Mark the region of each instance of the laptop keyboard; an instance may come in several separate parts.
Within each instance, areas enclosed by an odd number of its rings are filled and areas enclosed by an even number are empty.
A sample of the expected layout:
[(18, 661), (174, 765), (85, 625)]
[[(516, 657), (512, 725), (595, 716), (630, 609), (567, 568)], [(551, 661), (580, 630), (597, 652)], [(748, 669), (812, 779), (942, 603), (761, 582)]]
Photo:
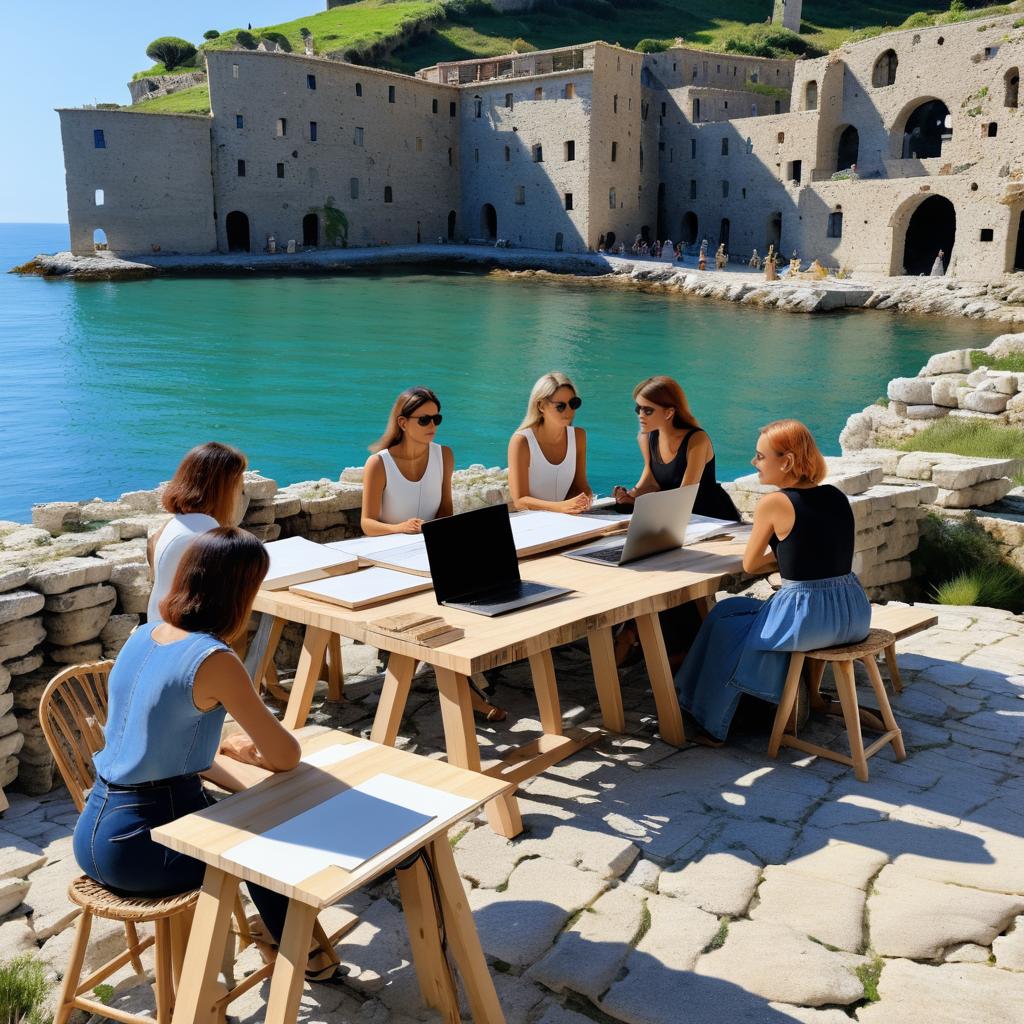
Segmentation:
[(492, 589), (477, 595), (473, 598), (458, 599), (456, 603), (466, 606), (489, 606), (506, 603), (547, 591), (548, 587), (544, 585), (525, 581), (520, 581)]
[(587, 558), (617, 564), (620, 560), (624, 549), (624, 545), (620, 545), (596, 550), (587, 553)]

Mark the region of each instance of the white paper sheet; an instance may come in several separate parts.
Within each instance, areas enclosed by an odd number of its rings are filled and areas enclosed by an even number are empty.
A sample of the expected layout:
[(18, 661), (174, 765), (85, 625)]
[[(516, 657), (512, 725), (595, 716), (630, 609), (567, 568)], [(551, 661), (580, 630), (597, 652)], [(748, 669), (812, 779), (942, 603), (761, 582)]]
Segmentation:
[(324, 546), (357, 556), (364, 556), (371, 552), (378, 551), (383, 551), (406, 546), (414, 539), (414, 535), (404, 534), (394, 534), (374, 537), (367, 536), (329, 543)]
[(429, 575), (429, 568), (423, 536), (402, 534), (382, 537), (369, 537), (332, 543), (331, 547), (368, 561), (380, 562), (399, 570), (405, 570), (422, 575)]
[(691, 545), (716, 536), (735, 533), (743, 525), (739, 523), (696, 515), (692, 515), (686, 531), (684, 545)]
[(353, 556), (300, 537), (294, 537), (268, 543), (264, 545), (270, 557), (270, 565), (263, 586), (269, 590), (299, 581), (296, 577), (306, 573), (306, 579), (320, 578), (349, 563), (355, 569), (355, 562)]
[(550, 511), (528, 511), (512, 515), (511, 522), (514, 541), (517, 551), (560, 542), (570, 543), (579, 536), (593, 533), (604, 525), (593, 517), (574, 516)]
[(360, 739), (354, 742), (346, 744), (334, 744), (305, 756), (301, 758), (302, 763), (317, 767), (326, 767), (336, 764), (376, 747), (370, 740)]
[(475, 801), (385, 774), (381, 774), (277, 825), (262, 835), (246, 840), (223, 853), (226, 860), (287, 884), (296, 884), (332, 865), (352, 870), (377, 856), (383, 859), (389, 849), (401, 840), (428, 833), (435, 819), (445, 819), (469, 810)]
[(330, 579), (295, 585), (291, 589), (297, 593), (358, 608), (386, 600), (394, 595), (429, 589), (430, 581), (422, 576), (377, 566), (360, 570)]

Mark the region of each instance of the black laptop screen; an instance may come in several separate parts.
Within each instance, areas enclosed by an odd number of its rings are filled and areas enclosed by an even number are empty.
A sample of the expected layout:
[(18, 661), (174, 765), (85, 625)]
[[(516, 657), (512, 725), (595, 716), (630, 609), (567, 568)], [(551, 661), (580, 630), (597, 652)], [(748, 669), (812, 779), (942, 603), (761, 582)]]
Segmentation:
[(423, 534), (437, 603), (460, 600), (494, 587), (519, 581), (520, 576), (508, 509), (506, 505), (495, 505), (424, 523)]

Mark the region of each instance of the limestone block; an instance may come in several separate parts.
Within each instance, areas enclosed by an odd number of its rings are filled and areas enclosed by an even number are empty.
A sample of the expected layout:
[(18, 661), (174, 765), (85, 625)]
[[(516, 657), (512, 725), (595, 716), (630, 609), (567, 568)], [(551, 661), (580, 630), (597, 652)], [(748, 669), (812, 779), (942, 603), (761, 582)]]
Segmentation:
[(120, 522), (139, 525), (139, 531), (135, 533), (125, 533), (122, 526), (122, 542), (105, 547), (97, 551), (97, 557), (115, 564), (145, 561), (147, 556), (147, 532), (142, 520), (132, 520)]
[[(101, 918), (93, 918), (89, 944), (85, 954), (84, 968), (86, 972), (95, 970), (124, 950), (126, 945), (124, 925), (120, 922)], [(38, 958), (56, 973), (65, 971), (70, 958), (75, 931), (72, 927), (51, 936), (38, 951)], [(146, 926), (139, 926), (140, 936), (145, 934)]]
[(659, 882), (659, 891), (663, 894), (675, 897), (683, 902), (714, 914), (737, 917), (745, 914), (761, 877), (761, 863), (746, 850), (723, 850), (705, 854), (684, 866), (681, 870), (669, 869), (662, 872)]
[(992, 371), (990, 374), (990, 379), (993, 383), (997, 392), (1008, 396), (1012, 396), (1018, 393), (1021, 389), (1021, 379), (1019, 375), (1013, 372), (1007, 371)]
[(966, 378), (967, 384), (972, 388), (978, 387), (987, 381), (989, 374), (988, 367), (982, 366), (969, 373)]
[(945, 417), (951, 411), (947, 408), (942, 406), (930, 404), (924, 405), (908, 405), (906, 412), (907, 418), (914, 421), (939, 419)]
[(889, 407), (890, 414), (899, 419), (905, 419), (907, 411), (907, 404), (899, 401), (891, 401)]
[(13, 704), (13, 692), (8, 691), (0, 695), (0, 737), (8, 735), (18, 729), (17, 717), (11, 711)]
[(880, 564), (864, 571), (863, 574), (859, 574), (861, 582), (864, 587), (877, 587), (902, 582), (911, 578), (912, 571), (910, 562), (905, 559)]
[(29, 794), (38, 795), (49, 793), (53, 788), (55, 776), (55, 767), (52, 760), (45, 764), (33, 764), (22, 759), (17, 762), (17, 783), (22, 791)]
[(28, 552), (51, 545), (53, 539), (49, 532), (43, 529), (30, 526), (18, 525), (17, 528), (5, 534), (3, 538), (3, 546), (7, 551)]
[(0, 882), (0, 917), (8, 914), (21, 904), (30, 887), (29, 881), (13, 878), (6, 878)]
[(931, 403), (931, 380), (924, 378), (897, 378), (890, 381), (887, 388), (887, 393), (890, 400), (902, 402), (908, 405), (922, 405)]
[(1010, 516), (978, 515), (978, 521), (985, 531), (995, 538), (999, 543), (1011, 548), (1024, 547), (1024, 518), (1014, 518)]
[(111, 573), (111, 581), (117, 592), (118, 602), (120, 611), (130, 614), (142, 614), (147, 611), (149, 599), (152, 589), (152, 581), (148, 563), (140, 561), (113, 565)]
[(31, 514), (32, 520), (32, 525), (54, 535), (62, 533), (65, 529), (78, 524), (80, 520), (79, 515), (80, 507), (77, 502), (53, 502), (33, 505)]
[(90, 586), (84, 587), (45, 597), (45, 607), (48, 612), (63, 613), (91, 607), (104, 603), (116, 597), (116, 592), (111, 586), (103, 584), (97, 584)]
[(252, 534), (265, 543), (277, 540), (281, 534), (281, 525), (273, 522), (268, 525), (255, 525), (251, 526), (245, 523), (245, 529)]
[(934, 466), (942, 460), (942, 456), (936, 453), (922, 452), (910, 452), (900, 458), (897, 464), (895, 474), (900, 477), (913, 480), (930, 480)]
[(8, 733), (0, 738), (0, 761), (19, 753), (24, 745), (25, 736), (19, 731), (14, 731)]
[(0, 789), (5, 789), (9, 786), (17, 779), (19, 763), (17, 757), (11, 756), (4, 760), (0, 760)]
[[(1013, 928), (1008, 934), (998, 937), (993, 941), (992, 950), (997, 965), (1002, 968), (1015, 971), (1024, 971), (1024, 916), (1019, 916), (1016, 920)], [(2, 854), (0, 854), (0, 863), (2, 863)]]
[(45, 563), (33, 567), (27, 585), (45, 595), (59, 594), (75, 588), (106, 581), (110, 578), (112, 566), (107, 562), (98, 558), (67, 558)]
[(7, 593), (22, 588), (27, 582), (29, 575), (29, 569), (27, 565), (17, 564), (8, 564), (0, 563), (0, 594)]
[(477, 887), (493, 889), (505, 884), (520, 858), (516, 846), (485, 827), (472, 829), (461, 838), (455, 848), (454, 853), (460, 875), (469, 880)]
[(933, 382), (931, 399), (932, 405), (950, 408), (958, 408), (958, 389), (962, 384), (962, 378), (939, 378)]
[(244, 473), (244, 493), (248, 495), (251, 500), (270, 500), (277, 492), (278, 486), (275, 480), (264, 477), (258, 471), (250, 470)]
[(0, 963), (4, 963), (28, 953), (34, 953), (37, 949), (35, 934), (24, 918), (9, 920), (0, 926)]
[(299, 498), (285, 493), (278, 493), (272, 500), (272, 505), (274, 518), (278, 520), (299, 514), (301, 510), (301, 502)]
[(57, 666), (76, 665), (101, 660), (103, 656), (103, 645), (98, 640), (79, 643), (62, 647), (58, 646), (47, 646), (47, 656)]
[(947, 947), (964, 942), (974, 942), (984, 946), (989, 946), (1017, 915), (1024, 913), (1024, 897), (990, 892), (924, 879), (893, 865), (889, 865), (879, 874), (868, 902), (871, 946), (879, 955), (920, 959), (939, 959)]
[(13, 621), (0, 626), (0, 662), (19, 659), (28, 654), (42, 641), (46, 634), (41, 615)]
[(15, 878), (25, 878), (46, 864), (47, 858), (43, 850), (33, 842), (0, 827), (0, 879)]
[(44, 615), (43, 619), (48, 641), (59, 646), (69, 646), (86, 642), (97, 637), (110, 616), (116, 600), (113, 596), (109, 596), (100, 604), (70, 612)]
[(58, 670), (53, 664), (44, 664), (34, 671), (13, 681), (11, 689), (14, 695), (14, 708), (28, 712), (38, 712), (39, 701), (45, 688), (49, 681)]
[(985, 354), (995, 359), (1003, 358), (1010, 355), (1024, 351), (1024, 333), (999, 335), (983, 350)]
[(1005, 411), (1009, 396), (995, 391), (974, 390), (965, 394), (961, 394), (959, 404), (961, 408), (973, 411), (992, 414), (1001, 413)]
[(109, 524), (99, 528), (81, 532), (66, 533), (53, 539), (52, 544), (52, 552), (55, 557), (63, 558), (72, 557), (83, 557), (92, 555), (101, 548), (110, 544), (120, 542), (120, 532), (118, 528)]
[(32, 886), (26, 901), (32, 909), (32, 924), (38, 938), (44, 940), (68, 927), (80, 914), (80, 908), (68, 899), (67, 893), (70, 883), (83, 873), (72, 856), (49, 864), (37, 871), (32, 877)]
[(136, 510), (126, 502), (120, 501), (109, 502), (98, 498), (94, 499), (81, 505), (79, 509), (79, 518), (82, 523), (101, 522), (108, 522), (132, 515)]
[(966, 373), (971, 372), (971, 350), (965, 349), (933, 354), (928, 360), (924, 368), (921, 372), (921, 376), (925, 376), (941, 374)]
[(137, 511), (147, 513), (155, 513), (161, 511), (160, 498), (161, 488), (150, 490), (142, 490), (123, 493), (118, 500)]
[[(353, 466), (344, 468), (339, 476), (339, 482), (349, 484), (361, 484), (363, 480), (364, 466)], [(456, 475), (461, 471), (455, 470)]]
[(944, 962), (951, 963), (988, 963), (990, 953), (988, 948), (973, 943), (961, 943), (948, 949), (943, 956)]
[(306, 516), (307, 524), (307, 529), (310, 533), (319, 532), (348, 524), (348, 514), (343, 510), (338, 511), (313, 512)]
[(639, 855), (639, 848), (627, 838), (589, 829), (581, 828), (569, 823), (556, 823), (549, 827), (545, 825), (533, 825), (530, 837), (520, 840), (516, 845), (517, 857), (542, 856), (591, 871), (606, 879), (614, 879), (622, 875)]
[(264, 526), (273, 523), (275, 519), (274, 505), (268, 501), (267, 503), (251, 503), (241, 524), (248, 529), (254, 526)]
[(6, 692), (11, 683), (11, 674), (8, 667), (0, 663), (0, 693)]
[(1013, 481), (1008, 478), (984, 481), (971, 487), (954, 490), (940, 488), (934, 503), (942, 508), (970, 508), (986, 506), (1002, 499), (1013, 489)]
[[(1010, 423), (1021, 423), (1024, 419), (1024, 390), (1008, 400), (1006, 412)], [(2, 582), (2, 575), (0, 575), (0, 582)]]
[(120, 648), (134, 629), (140, 624), (140, 618), (138, 614), (117, 614), (110, 617), (100, 633), (100, 639), (106, 650), (111, 647)]
[(34, 615), (42, 609), (43, 596), (32, 590), (21, 589), (0, 593), (0, 625)]
[(1014, 475), (1024, 467), (1024, 461), (1017, 459), (993, 459), (951, 455), (944, 458), (933, 468), (932, 480), (937, 486), (951, 490), (959, 490), (986, 481)]

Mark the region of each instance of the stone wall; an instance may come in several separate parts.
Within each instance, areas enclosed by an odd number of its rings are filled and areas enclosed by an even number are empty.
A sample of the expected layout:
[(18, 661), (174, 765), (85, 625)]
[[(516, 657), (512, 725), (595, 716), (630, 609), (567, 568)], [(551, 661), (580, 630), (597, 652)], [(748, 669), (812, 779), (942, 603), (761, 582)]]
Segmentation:
[(134, 79), (128, 83), (128, 89), (133, 103), (174, 93), (206, 82), (206, 71), (196, 70), (170, 74), (147, 76)]

